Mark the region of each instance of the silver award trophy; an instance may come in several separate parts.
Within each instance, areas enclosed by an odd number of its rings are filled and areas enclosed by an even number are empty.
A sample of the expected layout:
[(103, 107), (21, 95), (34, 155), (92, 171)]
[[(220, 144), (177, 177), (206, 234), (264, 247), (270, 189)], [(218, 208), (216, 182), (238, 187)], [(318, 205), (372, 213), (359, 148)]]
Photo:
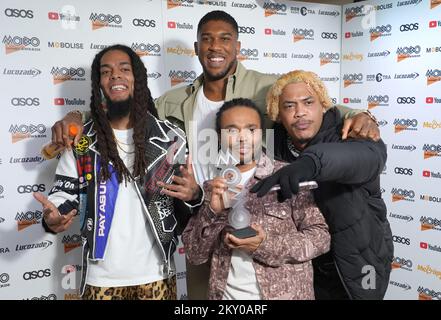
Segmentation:
[(240, 171), (237, 169), (236, 164), (239, 163), (228, 151), (226, 152), (220, 152), (218, 158), (216, 165), (217, 171), (219, 173), (215, 174), (225, 179), (228, 187), (224, 193), (222, 197), (224, 206), (225, 209), (230, 208), (233, 206), (236, 200), (236, 196), (242, 191), (237, 187), (239, 184), (242, 178)]
[(250, 225), (251, 215), (245, 207), (245, 198), (238, 195), (243, 191), (238, 186), (242, 180), (242, 176), (240, 170), (236, 166), (238, 162), (228, 151), (220, 154), (216, 165), (218, 172), (218, 176), (223, 177), (226, 181), (228, 188), (224, 193), (222, 197), (223, 199), (224, 208), (231, 208), (228, 218), (229, 224), (235, 229), (230, 233), (238, 238), (246, 238), (256, 236), (256, 231), (249, 226)]

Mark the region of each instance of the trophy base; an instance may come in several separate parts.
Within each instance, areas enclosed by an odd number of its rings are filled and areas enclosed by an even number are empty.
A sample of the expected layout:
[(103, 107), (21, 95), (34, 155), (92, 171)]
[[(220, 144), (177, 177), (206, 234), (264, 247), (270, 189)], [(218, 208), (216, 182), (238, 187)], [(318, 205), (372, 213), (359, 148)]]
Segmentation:
[(256, 231), (250, 227), (244, 227), (246, 228), (237, 229), (231, 232), (232, 235), (238, 238), (243, 239), (253, 237), (257, 235)]

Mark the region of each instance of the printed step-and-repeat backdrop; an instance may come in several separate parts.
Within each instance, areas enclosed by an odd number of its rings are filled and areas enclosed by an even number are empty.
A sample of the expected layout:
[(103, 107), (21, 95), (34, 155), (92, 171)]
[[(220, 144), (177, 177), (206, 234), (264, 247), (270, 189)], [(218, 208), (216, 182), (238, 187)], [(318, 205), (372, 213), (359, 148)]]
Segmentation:
[(400, 0), (396, 1), (367, 1), (344, 6), (342, 11), (341, 102), (355, 108), (368, 108), (380, 121), (382, 137), (388, 146), (388, 161), (381, 177), (383, 194), (388, 210), (388, 218), (392, 227), (395, 252), (387, 299), (402, 299), (441, 300), (441, 119), (441, 0)]
[[(3, 0), (0, 5), (0, 103), (1, 107), (0, 130), (0, 299), (76, 299), (81, 267), (81, 241), (78, 222), (65, 232), (54, 236), (43, 231), (41, 206), (32, 198), (32, 191), (47, 193), (52, 185), (57, 159), (46, 161), (40, 155), (41, 146), (50, 140), (52, 124), (72, 109), (86, 110), (89, 106), (90, 89), (90, 68), (94, 55), (100, 50), (112, 44), (121, 43), (128, 45), (141, 57), (148, 70), (148, 83), (154, 97), (158, 97), (171, 87), (190, 84), (202, 71), (193, 48), (198, 21), (206, 13), (213, 10), (225, 10), (238, 20), (242, 48), (238, 58), (248, 68), (270, 73), (282, 73), (295, 69), (312, 70), (320, 75), (328, 87), (335, 102), (338, 102), (340, 86), (341, 6), (322, 5), (287, 1), (257, 1), (247, 0), (225, 1), (187, 0), (133, 0), (120, 3), (102, 0), (69, 2), (48, 0), (41, 1)], [(186, 299), (184, 247), (180, 246), (175, 256), (178, 272), (178, 299)]]
[[(428, 299), (441, 300), (441, 204), (440, 181), (441, 147), (440, 143), (441, 115), (441, 0), (412, 0), (372, 1), (340, 6), (281, 1), (134, 0), (121, 4), (104, 1), (75, 1), (75, 5), (49, 0), (37, 2), (5, 0), (0, 6), (0, 101), (2, 108), (0, 120), (0, 299), (76, 299), (80, 270), (81, 241), (78, 224), (55, 236), (43, 232), (41, 207), (32, 197), (33, 190), (47, 193), (52, 184), (57, 159), (46, 161), (39, 154), (42, 145), (50, 140), (52, 124), (72, 109), (88, 109), (90, 92), (90, 65), (95, 54), (106, 46), (117, 43), (126, 44), (135, 50), (147, 67), (149, 83), (153, 96), (157, 97), (172, 87), (191, 83), (202, 71), (193, 48), (198, 21), (209, 10), (225, 10), (238, 20), (242, 48), (238, 58), (248, 68), (270, 73), (282, 73), (295, 69), (315, 71), (326, 84), (334, 101), (356, 108), (369, 108), (380, 121), (382, 136), (388, 147), (388, 163), (382, 175), (382, 190), (394, 236), (395, 254), (387, 299)], [(180, 245), (175, 256), (178, 272), (178, 299), (186, 299), (185, 249)]]

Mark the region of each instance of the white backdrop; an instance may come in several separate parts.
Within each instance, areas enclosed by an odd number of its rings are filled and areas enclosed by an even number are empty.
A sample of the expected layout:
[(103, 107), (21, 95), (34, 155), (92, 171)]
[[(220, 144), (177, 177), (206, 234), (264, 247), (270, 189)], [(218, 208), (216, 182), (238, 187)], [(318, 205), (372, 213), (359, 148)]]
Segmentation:
[[(41, 207), (32, 197), (32, 190), (47, 193), (52, 183), (57, 160), (43, 161), (39, 153), (42, 145), (50, 140), (52, 124), (71, 109), (88, 109), (90, 93), (90, 65), (95, 54), (107, 45), (122, 43), (131, 47), (140, 55), (148, 70), (149, 86), (155, 98), (174, 85), (186, 85), (202, 71), (193, 49), (198, 21), (208, 11), (219, 9), (231, 13), (239, 22), (242, 45), (240, 59), (246, 67), (273, 73), (281, 73), (296, 68), (311, 69), (324, 78), (336, 103), (339, 96), (341, 7), (280, 1), (276, 6), (270, 2), (243, 0), (234, 1), (158, 0), (132, 0), (121, 3), (102, 0), (89, 1), (79, 0), (72, 2), (49, 0), (35, 2), (31, 1), (3, 0), (0, 5), (1, 44), (0, 53), (0, 104), (2, 108), (0, 122), (1, 149), (0, 160), (0, 299), (77, 299), (73, 274), (79, 282), (80, 258), (81, 254), (78, 223), (62, 234), (55, 236), (43, 232), (41, 225)], [(176, 254), (178, 269), (178, 299), (186, 299), (184, 251), (181, 246)]]
[(343, 6), (342, 43), (342, 70), (341, 97), (343, 103), (356, 108), (369, 108), (381, 122), (381, 134), (388, 147), (388, 162), (382, 176), (383, 197), (388, 207), (388, 218), (391, 223), (394, 237), (395, 255), (389, 288), (386, 298), (399, 299), (430, 299), (441, 300), (441, 152), (441, 61), (441, 2), (434, 0), (419, 0), (401, 1), (369, 1)]
[[(0, 299), (76, 299), (72, 275), (79, 281), (80, 257), (78, 224), (65, 233), (54, 236), (44, 233), (41, 224), (41, 207), (33, 200), (31, 192), (37, 190), (47, 193), (51, 185), (57, 160), (44, 161), (39, 154), (41, 146), (50, 139), (50, 126), (71, 109), (88, 109), (90, 90), (90, 65), (95, 54), (105, 46), (121, 42), (133, 48), (142, 58), (148, 70), (149, 86), (155, 98), (173, 86), (188, 84), (202, 71), (193, 50), (198, 20), (208, 11), (219, 9), (231, 13), (239, 23), (242, 48), (239, 58), (246, 67), (269, 73), (281, 73), (296, 69), (310, 70), (319, 74), (329, 89), (334, 101), (358, 108), (369, 108), (381, 121), (382, 136), (388, 145), (389, 159), (382, 177), (382, 186), (395, 241), (395, 260), (387, 299), (441, 299), (441, 217), (440, 171), (441, 149), (439, 134), (441, 120), (440, 69), (441, 7), (438, 0), (379, 1), (337, 6), (280, 1), (259, 1), (133, 0), (120, 4), (102, 0), (92, 1), (76, 0), (75, 4), (51, 0), (34, 2), (21, 0), (3, 0), (0, 6), (1, 43), (0, 54), (0, 103), (2, 107), (0, 124)], [(186, 300), (184, 250), (181, 246), (176, 255), (178, 267), (178, 298)], [(362, 11), (365, 3), (375, 4), (375, 10)]]

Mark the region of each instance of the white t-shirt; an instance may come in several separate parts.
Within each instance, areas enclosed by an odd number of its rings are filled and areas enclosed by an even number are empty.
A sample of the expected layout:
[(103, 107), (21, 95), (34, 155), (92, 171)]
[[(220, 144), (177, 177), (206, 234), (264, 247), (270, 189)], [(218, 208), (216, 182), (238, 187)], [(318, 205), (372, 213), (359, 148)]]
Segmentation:
[[(213, 178), (211, 173), (207, 164), (208, 161), (202, 162), (205, 154), (204, 150), (207, 149), (205, 138), (204, 129), (212, 129), (212, 137), (210, 141), (211, 145), (211, 149), (217, 151), (217, 147), (218, 143), (217, 134), (215, 130), (215, 124), (216, 114), (219, 109), (223, 105), (224, 101), (211, 101), (206, 98), (203, 92), (203, 87), (201, 87), (198, 92), (196, 98), (196, 107), (193, 112), (192, 137), (193, 144), (192, 147), (192, 161), (196, 179), (201, 186), (204, 182)], [(217, 158), (215, 154), (213, 163)], [(202, 138), (199, 142), (198, 136)], [(212, 159), (213, 155), (211, 155)]]
[[(133, 181), (125, 185), (124, 181), (120, 184), (115, 206), (115, 210), (104, 259), (100, 261), (89, 261), (86, 283), (93, 286), (102, 287), (110, 287), (129, 286), (145, 284), (164, 279), (162, 271), (162, 262), (160, 250), (145, 215)], [(130, 172), (133, 172), (134, 160), (133, 129), (125, 130), (114, 130), (115, 137), (121, 142), (117, 142), (119, 155)]]
[[(252, 258), (248, 253), (243, 250), (238, 249), (234, 249), (232, 253), (231, 262), (226, 287), (223, 298), (225, 300), (261, 300), (261, 295), (256, 276)], [(240, 183), (244, 187), (255, 173), (256, 168), (252, 169), (242, 173), (242, 179)], [(232, 210), (243, 210), (247, 211), (244, 205), (244, 201), (239, 200), (236, 206), (234, 206)], [(237, 196), (240, 197), (244, 197), (242, 193)]]

